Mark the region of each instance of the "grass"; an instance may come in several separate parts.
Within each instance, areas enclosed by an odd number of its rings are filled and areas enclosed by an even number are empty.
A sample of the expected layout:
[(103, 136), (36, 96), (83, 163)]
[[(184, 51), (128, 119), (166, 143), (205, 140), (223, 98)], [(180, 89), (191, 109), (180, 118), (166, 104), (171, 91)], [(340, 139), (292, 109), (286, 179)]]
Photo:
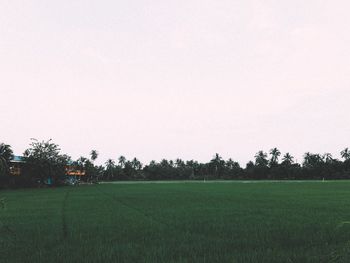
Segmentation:
[(5, 209), (0, 209), (0, 262), (267, 262), (350, 262), (350, 181), (315, 182), (213, 183), (131, 183), (105, 184), (93, 186), (87, 186), (7, 191), (0, 192), (0, 197), (5, 198)]

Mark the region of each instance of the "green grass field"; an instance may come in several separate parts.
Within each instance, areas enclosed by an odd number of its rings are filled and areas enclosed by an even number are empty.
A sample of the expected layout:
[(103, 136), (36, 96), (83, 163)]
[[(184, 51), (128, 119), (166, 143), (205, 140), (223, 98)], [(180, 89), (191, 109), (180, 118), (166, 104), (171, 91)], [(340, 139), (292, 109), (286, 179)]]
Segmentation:
[(350, 182), (344, 181), (331, 182), (271, 182), (245, 183), (239, 182), (219, 183), (125, 183), (43, 189), (4, 191), (0, 192), (0, 197), (6, 198), (6, 208), (0, 211), (0, 262), (268, 262), (350, 262)]

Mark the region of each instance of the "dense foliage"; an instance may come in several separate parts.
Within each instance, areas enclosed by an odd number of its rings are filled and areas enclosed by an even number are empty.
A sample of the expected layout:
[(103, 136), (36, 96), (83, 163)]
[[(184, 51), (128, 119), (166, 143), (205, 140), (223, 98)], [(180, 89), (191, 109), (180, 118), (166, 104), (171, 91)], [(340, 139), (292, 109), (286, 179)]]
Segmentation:
[[(331, 154), (305, 153), (302, 163), (297, 163), (290, 153), (282, 154), (277, 148), (273, 148), (269, 152), (257, 151), (253, 161), (248, 162), (244, 168), (232, 159), (224, 160), (219, 154), (215, 154), (209, 162), (203, 163), (193, 160), (185, 161), (181, 159), (171, 160), (164, 159), (159, 162), (152, 161), (144, 166), (136, 157), (130, 160), (121, 155), (117, 160), (108, 159), (103, 166), (94, 164), (100, 154), (95, 150), (91, 150), (89, 158), (81, 157), (73, 162), (68, 155), (61, 153), (59, 146), (51, 141), (40, 141), (33, 139), (28, 149), (24, 152), (25, 164), (22, 176), (14, 182), (22, 185), (45, 184), (49, 183), (55, 185), (62, 183), (66, 180), (65, 168), (70, 165), (85, 171), (85, 176), (81, 176), (80, 180), (88, 182), (122, 180), (212, 180), (216, 179), (225, 180), (243, 179), (248, 180), (273, 179), (278, 180), (291, 179), (350, 179), (350, 150), (347, 148), (340, 152), (342, 160), (334, 159)], [(10, 160), (13, 156), (11, 146), (1, 143), (0, 148), (0, 174), (2, 178), (8, 178)], [(6, 182), (2, 179), (2, 185)]]
[(24, 156), (26, 163), (24, 174), (31, 183), (36, 183), (41, 184), (45, 183), (54, 184), (58, 184), (59, 182), (64, 180), (65, 174), (65, 169), (66, 165), (70, 162), (70, 157), (64, 154), (61, 154), (59, 146), (50, 140), (46, 141), (39, 141), (33, 138), (29, 148), (24, 152)]
[(0, 186), (3, 185), (8, 184), (9, 182), (10, 176), (9, 178), (10, 166), (10, 161), (13, 157), (13, 153), (11, 148), (10, 145), (4, 144), (5, 143), (0, 143)]

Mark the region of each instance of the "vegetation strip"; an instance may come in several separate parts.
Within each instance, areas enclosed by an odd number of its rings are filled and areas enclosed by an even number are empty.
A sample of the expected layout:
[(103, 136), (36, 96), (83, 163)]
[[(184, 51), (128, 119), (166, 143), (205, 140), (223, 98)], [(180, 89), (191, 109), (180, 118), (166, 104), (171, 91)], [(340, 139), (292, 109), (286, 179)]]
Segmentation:
[(182, 181), (242, 180), (246, 183), (263, 180), (294, 180), (298, 181), (305, 180), (329, 180), (350, 179), (350, 149), (346, 148), (340, 152), (341, 160), (335, 158), (329, 153), (320, 154), (307, 152), (304, 156), (302, 163), (296, 162), (294, 157), (289, 153), (282, 154), (276, 147), (267, 152), (260, 150), (254, 155), (254, 160), (247, 163), (244, 168), (237, 162), (230, 158), (225, 161), (217, 152), (209, 162), (202, 163), (194, 160), (185, 161), (179, 158), (175, 160), (163, 159), (159, 162), (153, 160), (144, 166), (136, 157), (130, 160), (121, 155), (117, 161), (109, 159), (102, 165), (95, 165), (99, 155), (96, 150), (91, 150), (89, 158), (83, 157), (74, 160), (66, 154), (61, 153), (60, 146), (50, 141), (40, 141), (33, 139), (29, 146), (21, 156), (14, 156), (10, 145), (0, 143), (0, 188), (13, 187), (54, 186), (69, 184), (115, 181), (167, 181), (171, 180)]

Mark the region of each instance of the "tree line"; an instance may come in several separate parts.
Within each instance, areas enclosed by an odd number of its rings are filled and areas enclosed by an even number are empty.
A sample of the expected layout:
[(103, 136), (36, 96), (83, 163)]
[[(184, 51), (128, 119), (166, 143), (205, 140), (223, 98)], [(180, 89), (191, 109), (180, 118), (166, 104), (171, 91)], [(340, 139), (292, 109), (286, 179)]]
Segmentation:
[(301, 163), (296, 162), (294, 157), (289, 153), (282, 154), (276, 147), (267, 152), (259, 150), (255, 155), (253, 160), (248, 162), (243, 168), (239, 163), (231, 159), (224, 160), (219, 154), (215, 154), (209, 162), (203, 163), (193, 160), (186, 161), (181, 159), (171, 160), (164, 159), (158, 162), (154, 160), (144, 166), (136, 157), (128, 161), (123, 155), (116, 159), (108, 159), (104, 165), (96, 165), (95, 162), (98, 157), (98, 152), (93, 149), (88, 157), (81, 157), (75, 160), (66, 154), (61, 153), (60, 147), (51, 140), (43, 141), (33, 140), (23, 154), (24, 163), (20, 176), (11, 176), (11, 161), (14, 156), (10, 145), (0, 142), (0, 187), (13, 186), (31, 186), (48, 184), (57, 185), (64, 184), (67, 180), (66, 169), (67, 165), (83, 171), (85, 175), (78, 178), (82, 181), (89, 182), (127, 180), (244, 180), (269, 180), (337, 179), (350, 179), (350, 149), (346, 148), (340, 152), (342, 159), (335, 159), (330, 153), (322, 154), (306, 152)]

